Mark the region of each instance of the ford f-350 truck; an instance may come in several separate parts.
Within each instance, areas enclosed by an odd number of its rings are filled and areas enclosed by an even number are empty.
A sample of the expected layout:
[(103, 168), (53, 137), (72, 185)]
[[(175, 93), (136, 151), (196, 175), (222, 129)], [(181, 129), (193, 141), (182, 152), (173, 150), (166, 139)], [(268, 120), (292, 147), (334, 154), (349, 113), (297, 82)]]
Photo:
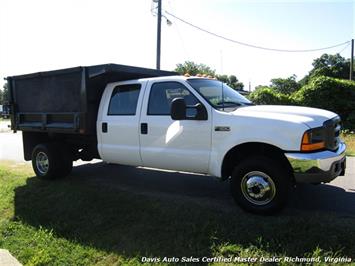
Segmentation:
[(243, 96), (223, 83), (214, 79), (180, 76), (176, 73), (121, 65), (109, 64), (74, 68), (10, 77), (6, 78), (10, 89), (11, 125), (13, 131), (22, 130), (25, 160), (32, 160), (33, 169), (38, 177), (48, 179), (63, 177), (71, 172), (73, 161), (80, 159), (87, 160), (98, 158), (110, 163), (166, 169), (211, 175), (223, 180), (230, 180), (231, 192), (236, 202), (245, 210), (261, 214), (269, 214), (280, 210), (286, 202), (291, 188), (298, 183), (317, 183), (328, 182), (345, 173), (345, 145), (339, 137), (341, 127), (339, 115), (322, 109), (291, 106), (256, 106)]

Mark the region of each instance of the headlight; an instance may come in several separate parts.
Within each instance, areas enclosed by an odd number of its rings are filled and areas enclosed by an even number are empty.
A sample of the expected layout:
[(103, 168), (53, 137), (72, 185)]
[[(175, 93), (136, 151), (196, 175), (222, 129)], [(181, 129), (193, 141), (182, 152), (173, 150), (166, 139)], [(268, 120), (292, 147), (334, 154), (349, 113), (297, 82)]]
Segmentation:
[(325, 148), (325, 128), (323, 127), (317, 127), (319, 128), (314, 128), (306, 131), (303, 136), (302, 138), (301, 147), (301, 151), (305, 151), (306, 152), (320, 150)]

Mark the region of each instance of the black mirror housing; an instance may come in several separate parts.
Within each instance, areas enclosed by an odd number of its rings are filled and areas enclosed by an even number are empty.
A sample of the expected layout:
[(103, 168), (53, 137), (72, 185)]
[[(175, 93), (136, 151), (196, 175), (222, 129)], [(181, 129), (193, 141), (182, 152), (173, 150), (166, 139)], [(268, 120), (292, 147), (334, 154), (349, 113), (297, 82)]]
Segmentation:
[(185, 120), (186, 118), (186, 104), (184, 98), (175, 98), (171, 103), (171, 112), (170, 112), (172, 120)]
[[(207, 120), (208, 118), (207, 111), (205, 107), (200, 103), (195, 104), (197, 105), (191, 106), (186, 106), (186, 104), (184, 98), (179, 97), (172, 100), (170, 113), (173, 120)], [(186, 113), (187, 108), (191, 108), (196, 109), (196, 116), (194, 117), (188, 117)]]
[(199, 103), (196, 106), (197, 113), (196, 118), (196, 120), (207, 120), (208, 118), (207, 111), (203, 104)]

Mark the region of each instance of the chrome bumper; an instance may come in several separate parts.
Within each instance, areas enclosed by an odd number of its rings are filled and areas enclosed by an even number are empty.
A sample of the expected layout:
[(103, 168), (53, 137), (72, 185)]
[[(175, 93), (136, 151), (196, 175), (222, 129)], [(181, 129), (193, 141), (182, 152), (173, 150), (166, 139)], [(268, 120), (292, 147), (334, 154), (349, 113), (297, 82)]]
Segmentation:
[(311, 153), (285, 153), (285, 157), (286, 156), (294, 172), (295, 181), (299, 183), (312, 183), (329, 182), (337, 177), (337, 176), (345, 174), (346, 163), (346, 159), (345, 155), (346, 147), (345, 143), (341, 142), (337, 150), (333, 152), (331, 151), (326, 151)]

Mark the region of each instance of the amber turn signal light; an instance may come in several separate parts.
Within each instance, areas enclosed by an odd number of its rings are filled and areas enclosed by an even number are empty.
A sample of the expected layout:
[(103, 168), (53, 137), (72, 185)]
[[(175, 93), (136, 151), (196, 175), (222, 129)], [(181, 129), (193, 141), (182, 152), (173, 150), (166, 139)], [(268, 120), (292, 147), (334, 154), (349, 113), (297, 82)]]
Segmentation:
[(304, 133), (302, 140), (301, 147), (301, 151), (307, 151), (305, 152), (319, 150), (325, 148), (325, 142), (323, 141), (313, 142), (312, 139), (312, 133), (307, 131), (307, 132)]

